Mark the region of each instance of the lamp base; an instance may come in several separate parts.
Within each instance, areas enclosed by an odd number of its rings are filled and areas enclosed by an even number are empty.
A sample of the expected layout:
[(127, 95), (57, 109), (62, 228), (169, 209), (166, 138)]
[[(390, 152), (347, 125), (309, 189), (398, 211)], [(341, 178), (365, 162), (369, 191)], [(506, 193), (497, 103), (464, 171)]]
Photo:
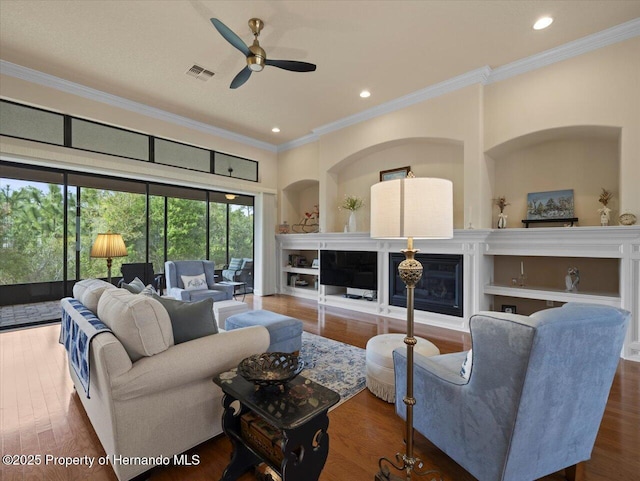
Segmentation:
[[(379, 458), (379, 470), (374, 477), (374, 481), (409, 481), (417, 477), (432, 476), (431, 481), (443, 481), (439, 471), (435, 470), (424, 470), (423, 462), (416, 458), (410, 458), (405, 454), (396, 453), (396, 459), (400, 464), (396, 464), (386, 458)], [(390, 468), (396, 469), (400, 474), (392, 474)]]
[(406, 481), (402, 478), (396, 475), (394, 475), (388, 472), (383, 472), (382, 470), (375, 474), (375, 476), (374, 481)]
[[(412, 479), (412, 477), (407, 477), (394, 474), (391, 473), (387, 470), (382, 470), (375, 474), (374, 481), (406, 481)], [(437, 478), (431, 478), (431, 481), (442, 481), (442, 478), (438, 476)]]

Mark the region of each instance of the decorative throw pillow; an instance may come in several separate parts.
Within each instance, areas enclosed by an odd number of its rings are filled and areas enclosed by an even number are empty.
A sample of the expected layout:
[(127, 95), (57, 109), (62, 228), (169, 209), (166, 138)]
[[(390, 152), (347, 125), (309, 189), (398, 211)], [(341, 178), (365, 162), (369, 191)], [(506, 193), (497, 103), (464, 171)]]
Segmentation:
[(467, 354), (460, 371), (460, 375), (467, 380), (469, 379), (472, 368), (472, 350), (470, 349)]
[(122, 287), (134, 294), (139, 294), (145, 287), (144, 283), (138, 278), (136, 277), (129, 283), (122, 283)]
[(242, 263), (242, 258), (231, 258), (227, 269), (230, 270), (237, 270), (241, 269)]
[(213, 299), (209, 298), (193, 302), (186, 302), (155, 295), (151, 296), (160, 302), (168, 312), (172, 327), (174, 338), (174, 343), (177, 344), (201, 337), (218, 333), (218, 328), (213, 311)]
[(158, 293), (156, 289), (150, 284), (149, 284), (141, 291), (140, 292), (141, 295), (144, 295), (152, 297), (154, 295), (158, 295)]
[(184, 285), (184, 289), (188, 291), (209, 289), (208, 287), (205, 274), (203, 273), (196, 276), (187, 276), (185, 275), (181, 276), (182, 281)]

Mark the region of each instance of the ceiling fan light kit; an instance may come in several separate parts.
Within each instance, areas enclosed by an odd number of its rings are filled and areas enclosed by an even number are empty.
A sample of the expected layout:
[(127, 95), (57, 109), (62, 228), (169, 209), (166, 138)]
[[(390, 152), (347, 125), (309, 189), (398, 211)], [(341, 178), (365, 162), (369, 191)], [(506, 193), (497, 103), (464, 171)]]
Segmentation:
[(252, 72), (257, 72), (262, 71), (265, 65), (274, 66), (285, 70), (297, 72), (308, 72), (316, 70), (316, 65), (311, 63), (289, 60), (272, 60), (268, 59), (266, 53), (259, 45), (258, 37), (264, 26), (264, 22), (256, 17), (249, 20), (248, 24), (254, 36), (254, 40), (252, 46), (247, 46), (242, 39), (217, 18), (210, 18), (211, 22), (221, 35), (233, 46), (244, 54), (246, 58), (247, 66), (241, 70), (231, 82), (230, 88), (234, 89), (239, 87), (245, 83), (250, 77)]

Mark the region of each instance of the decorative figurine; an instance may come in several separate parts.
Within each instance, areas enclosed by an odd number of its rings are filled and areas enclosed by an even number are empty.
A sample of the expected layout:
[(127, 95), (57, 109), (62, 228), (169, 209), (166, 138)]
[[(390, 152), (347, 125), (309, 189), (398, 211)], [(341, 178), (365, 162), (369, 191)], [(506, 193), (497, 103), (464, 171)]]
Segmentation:
[(566, 292), (577, 292), (580, 279), (579, 271), (577, 267), (570, 267), (567, 274), (565, 278)]

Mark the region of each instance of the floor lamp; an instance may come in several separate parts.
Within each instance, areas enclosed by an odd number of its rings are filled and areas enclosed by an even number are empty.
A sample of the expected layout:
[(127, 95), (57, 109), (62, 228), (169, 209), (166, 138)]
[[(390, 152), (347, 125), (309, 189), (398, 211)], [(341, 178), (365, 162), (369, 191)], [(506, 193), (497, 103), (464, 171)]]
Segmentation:
[[(397, 179), (381, 182), (371, 187), (371, 237), (385, 239), (407, 239), (407, 248), (401, 251), (405, 256), (398, 269), (400, 276), (407, 288), (407, 332), (405, 340), (407, 355), (407, 376), (406, 395), (403, 400), (406, 406), (406, 454), (396, 453), (396, 463), (384, 457), (379, 460), (380, 471), (375, 475), (375, 481), (390, 481), (411, 480), (413, 475), (422, 476), (435, 473), (435, 471), (425, 471), (421, 460), (414, 456), (413, 406), (417, 403), (413, 395), (413, 350), (417, 341), (414, 336), (414, 290), (422, 275), (422, 265), (414, 258), (418, 250), (413, 248), (413, 239), (445, 239), (453, 237), (453, 195), (452, 182), (444, 179), (430, 178), (417, 178), (410, 172), (406, 179)], [(390, 473), (389, 465), (404, 474), (404, 478)]]
[(109, 231), (106, 233), (99, 233), (93, 245), (90, 253), (90, 257), (95, 258), (106, 258), (108, 271), (108, 282), (111, 283), (111, 276), (112, 258), (117, 257), (122, 257), (127, 255), (127, 250), (122, 237), (120, 234)]

